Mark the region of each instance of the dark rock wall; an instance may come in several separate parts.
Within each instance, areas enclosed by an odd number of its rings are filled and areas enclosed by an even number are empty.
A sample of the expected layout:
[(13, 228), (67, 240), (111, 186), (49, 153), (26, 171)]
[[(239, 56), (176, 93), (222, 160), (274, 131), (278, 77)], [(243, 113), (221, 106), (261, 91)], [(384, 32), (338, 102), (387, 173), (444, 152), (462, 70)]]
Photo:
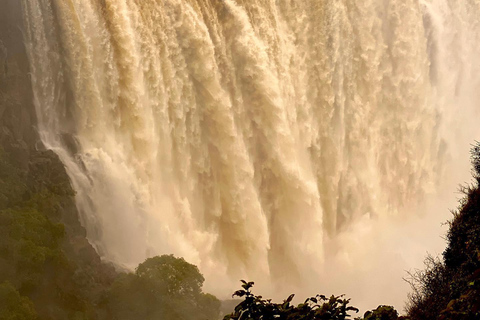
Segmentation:
[(35, 111), (29, 74), (29, 64), (25, 48), (23, 42), (22, 27), (23, 23), (22, 18), (21, 4), (19, 0), (0, 0), (0, 145), (16, 159), (25, 169), (28, 163), (28, 155), (35, 147), (38, 140), (38, 136), (35, 130)]
[[(70, 181), (63, 165), (55, 153), (44, 149), (36, 129), (36, 116), (31, 83), (29, 76), (29, 62), (23, 40), (23, 21), (21, 1), (17, 0), (0, 0), (0, 148), (4, 150), (8, 157), (29, 177), (36, 177), (35, 181), (43, 180), (45, 185), (53, 181), (57, 184), (64, 183), (71, 188)], [(101, 265), (100, 258), (96, 252), (86, 239), (86, 233), (79, 221), (79, 215), (72, 195), (64, 199), (59, 210), (48, 218), (53, 221), (65, 224), (66, 236), (65, 250), (67, 256), (80, 264), (86, 264)], [(31, 184), (31, 188), (42, 188)]]

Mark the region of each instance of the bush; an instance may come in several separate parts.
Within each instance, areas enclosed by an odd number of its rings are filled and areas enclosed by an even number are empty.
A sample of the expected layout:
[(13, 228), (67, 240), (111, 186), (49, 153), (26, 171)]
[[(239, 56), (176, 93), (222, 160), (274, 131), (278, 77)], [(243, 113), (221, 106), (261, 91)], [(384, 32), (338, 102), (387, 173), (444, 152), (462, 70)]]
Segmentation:
[(357, 308), (348, 305), (351, 300), (345, 299), (341, 296), (332, 296), (329, 298), (323, 295), (319, 295), (307, 299), (302, 303), (296, 306), (291, 303), (294, 297), (293, 294), (281, 303), (272, 303), (271, 300), (266, 300), (261, 296), (256, 296), (250, 291), (255, 283), (242, 280), (242, 289), (235, 292), (233, 296), (243, 297), (244, 299), (241, 303), (237, 305), (234, 312), (224, 317), (224, 320), (238, 320), (242, 319), (263, 320), (319, 320), (341, 320), (350, 319), (350, 311), (358, 312)]
[(356, 319), (359, 320), (408, 320), (408, 318), (402, 316), (400, 317), (398, 316), (398, 312), (393, 308), (395, 307), (382, 305), (376, 309), (371, 311), (367, 311), (364, 315), (364, 319)]
[(176, 258), (172, 255), (163, 255), (165, 256), (150, 258), (138, 266), (134, 274), (124, 274), (115, 281), (106, 299), (105, 303), (109, 314), (109, 318), (122, 320), (153, 319), (175, 320), (179, 319), (192, 320), (214, 320), (219, 318), (220, 301), (213, 296), (202, 292), (204, 279), (197, 267), (187, 262), (182, 258)]

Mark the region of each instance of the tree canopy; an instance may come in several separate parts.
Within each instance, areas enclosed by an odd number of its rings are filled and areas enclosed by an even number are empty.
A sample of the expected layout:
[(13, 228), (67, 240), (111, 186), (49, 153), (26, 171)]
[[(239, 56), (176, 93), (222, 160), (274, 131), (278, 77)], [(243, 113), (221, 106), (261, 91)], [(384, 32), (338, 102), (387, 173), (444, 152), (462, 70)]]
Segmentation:
[(0, 319), (17, 320), (29, 320), (36, 319), (37, 315), (35, 311), (33, 303), (27, 298), (20, 295), (13, 285), (8, 282), (3, 282), (5, 283), (0, 284)]
[(108, 311), (112, 319), (126, 320), (147, 319), (155, 319), (214, 320), (219, 318), (220, 301), (213, 296), (202, 292), (204, 279), (197, 267), (187, 262), (182, 258), (177, 258), (172, 255), (165, 255), (148, 259), (137, 267), (134, 274), (126, 274), (117, 278), (110, 291), (106, 302)]

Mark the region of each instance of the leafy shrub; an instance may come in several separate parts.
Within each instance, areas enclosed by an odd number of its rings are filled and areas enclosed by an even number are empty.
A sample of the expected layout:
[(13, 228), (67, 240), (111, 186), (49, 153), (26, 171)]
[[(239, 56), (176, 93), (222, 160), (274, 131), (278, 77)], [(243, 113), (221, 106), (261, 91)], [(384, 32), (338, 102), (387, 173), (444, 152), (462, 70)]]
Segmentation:
[(233, 313), (224, 317), (224, 320), (239, 320), (243, 319), (262, 320), (272, 320), (276, 319), (281, 320), (341, 320), (350, 319), (350, 311), (358, 312), (357, 308), (348, 305), (351, 300), (345, 299), (341, 296), (332, 296), (329, 298), (323, 295), (319, 295), (307, 299), (302, 303), (296, 306), (291, 303), (294, 297), (293, 294), (281, 303), (274, 303), (270, 300), (263, 299), (263, 297), (254, 295), (251, 291), (254, 283), (242, 280), (242, 289), (235, 292), (233, 296), (243, 297), (244, 300), (238, 304)]
[(371, 311), (367, 311), (364, 315), (364, 319), (356, 319), (359, 320), (408, 320), (407, 318), (402, 316), (400, 317), (398, 316), (398, 312), (391, 306), (381, 305), (376, 309)]

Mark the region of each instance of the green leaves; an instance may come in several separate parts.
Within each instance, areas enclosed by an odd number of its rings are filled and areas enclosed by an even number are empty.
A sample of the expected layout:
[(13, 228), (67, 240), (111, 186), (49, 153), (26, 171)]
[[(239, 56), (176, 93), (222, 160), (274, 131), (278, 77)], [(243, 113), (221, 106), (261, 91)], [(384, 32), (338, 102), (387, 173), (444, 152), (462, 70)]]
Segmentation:
[(196, 266), (187, 262), (182, 258), (176, 258), (172, 255), (164, 255), (151, 258), (148, 259), (137, 267), (136, 274), (139, 278), (147, 279), (155, 285), (159, 291), (159, 293), (172, 296), (189, 296), (193, 297), (199, 294), (204, 281), (204, 278)]
[(272, 303), (271, 300), (266, 300), (261, 296), (256, 296), (252, 294), (251, 289), (255, 283), (241, 280), (243, 290), (236, 291), (233, 296), (244, 297), (244, 300), (237, 305), (233, 313), (225, 316), (223, 320), (241, 320), (245, 319), (258, 320), (343, 320), (350, 319), (349, 311), (358, 312), (358, 308), (348, 306), (350, 299), (343, 299), (343, 296), (332, 296), (329, 298), (323, 295), (319, 295), (306, 299), (305, 302), (295, 306), (291, 304), (294, 298), (294, 294), (291, 295), (281, 303)]
[(252, 286), (253, 288), (254, 282), (246, 282), (245, 280), (241, 280), (242, 284), (243, 282), (242, 287), (243, 289), (248, 291)]
[(377, 309), (371, 311), (367, 311), (364, 316), (364, 320), (397, 320), (398, 318), (398, 312), (391, 306), (380, 305)]
[(32, 320), (37, 319), (37, 317), (32, 301), (26, 297), (22, 297), (11, 283), (5, 282), (0, 284), (0, 319)]

